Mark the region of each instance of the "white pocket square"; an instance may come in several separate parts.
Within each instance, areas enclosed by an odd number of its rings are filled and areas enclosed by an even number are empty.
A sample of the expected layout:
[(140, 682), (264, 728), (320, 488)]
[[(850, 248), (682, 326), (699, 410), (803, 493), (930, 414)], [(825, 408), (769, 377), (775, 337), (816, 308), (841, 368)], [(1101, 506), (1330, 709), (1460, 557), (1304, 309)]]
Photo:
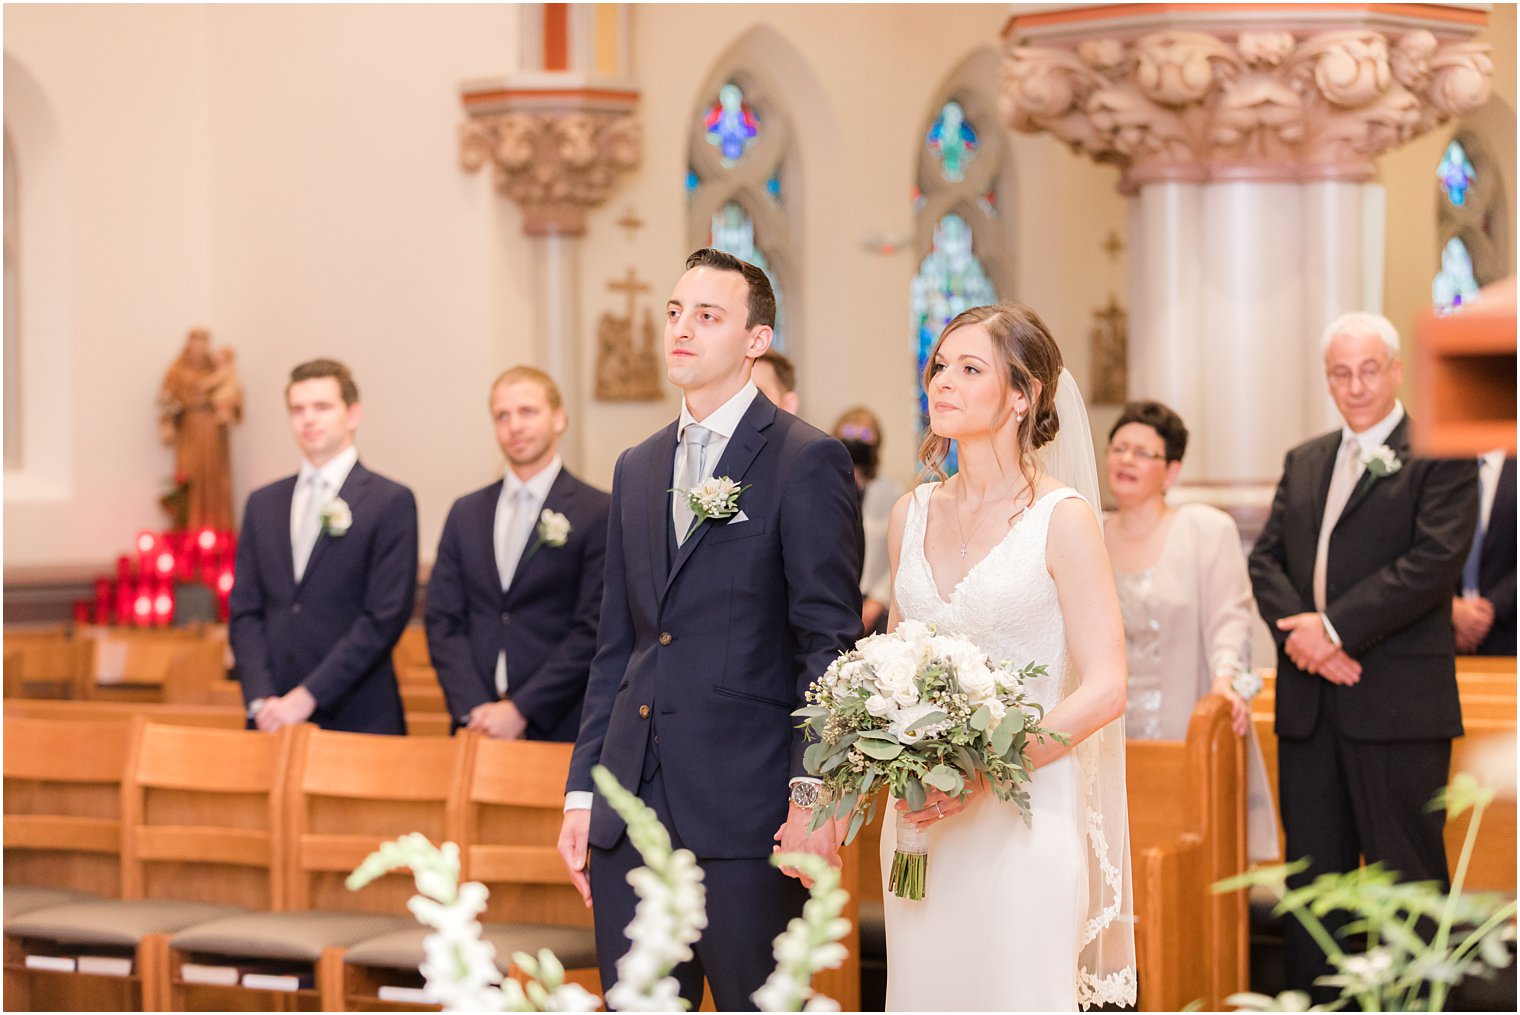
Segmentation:
[(734, 525), (748, 521), (748, 516), (741, 510), (731, 518), (728, 523), (730, 525)]

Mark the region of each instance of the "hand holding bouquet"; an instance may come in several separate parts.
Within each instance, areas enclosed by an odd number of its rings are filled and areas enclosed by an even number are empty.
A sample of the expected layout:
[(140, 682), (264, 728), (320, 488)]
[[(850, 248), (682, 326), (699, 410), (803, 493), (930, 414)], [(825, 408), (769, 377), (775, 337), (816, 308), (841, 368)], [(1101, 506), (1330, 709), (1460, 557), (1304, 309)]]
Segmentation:
[[(1046, 674), (1046, 666), (1030, 662), (1015, 670), (1012, 663), (993, 664), (975, 644), (915, 621), (902, 621), (891, 634), (868, 636), (837, 660), (808, 690), (808, 705), (797, 711), (811, 741), (804, 758), (808, 772), (824, 780), (826, 802), (815, 810), (814, 828), (831, 817), (849, 818), (846, 843), (875, 815), (875, 791), (885, 786), (914, 812), (926, 806), (927, 787), (957, 798), (967, 796), (978, 778), (1002, 801), (1015, 803), (1029, 820), (1027, 741), (1031, 735), (1065, 739), (1039, 725), (1044, 710), (1025, 693), (1025, 680)], [(890, 888), (898, 897), (923, 899), (927, 865), (926, 834), (899, 814)]]

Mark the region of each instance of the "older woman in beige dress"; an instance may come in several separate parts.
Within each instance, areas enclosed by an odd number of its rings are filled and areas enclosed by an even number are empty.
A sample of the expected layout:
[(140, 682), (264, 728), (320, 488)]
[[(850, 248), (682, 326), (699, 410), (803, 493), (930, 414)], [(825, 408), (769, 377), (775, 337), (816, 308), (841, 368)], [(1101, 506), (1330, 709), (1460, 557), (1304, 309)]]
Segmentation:
[(1179, 474), (1188, 434), (1180, 416), (1159, 402), (1129, 402), (1110, 433), (1107, 460), (1109, 485), (1118, 509), (1105, 517), (1104, 537), (1113, 566), (1125, 630), (1129, 671), (1125, 728), (1128, 738), (1182, 740), (1198, 700), (1213, 693), (1230, 701), (1234, 731), (1246, 738), (1248, 810), (1248, 854), (1254, 862), (1278, 856), (1277, 822), (1261, 752), (1251, 727), (1249, 707), (1241, 691), (1249, 692), (1253, 606), (1251, 589), (1238, 529), (1228, 514), (1204, 504), (1168, 505), (1164, 494)]

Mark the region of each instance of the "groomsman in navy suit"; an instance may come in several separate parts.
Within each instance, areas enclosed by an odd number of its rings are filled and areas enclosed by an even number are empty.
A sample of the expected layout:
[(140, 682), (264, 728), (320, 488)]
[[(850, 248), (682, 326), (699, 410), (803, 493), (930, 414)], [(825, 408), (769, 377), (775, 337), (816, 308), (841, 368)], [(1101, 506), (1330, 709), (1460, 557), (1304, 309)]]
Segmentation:
[[(840, 442), (776, 407), (751, 382), (752, 364), (769, 348), (776, 300), (763, 270), (718, 250), (693, 253), (668, 302), (665, 346), (668, 374), (684, 395), (680, 418), (622, 455), (615, 468), (598, 647), (570, 772), (560, 850), (577, 885), (593, 908), (603, 987), (614, 985), (636, 899), (625, 875), (642, 864), (615, 813), (593, 794), (592, 768), (600, 763), (655, 811), (678, 847), (692, 850), (704, 872), (708, 923), (692, 959), (675, 970), (684, 997), (697, 1009), (706, 975), (719, 1010), (754, 1010), (750, 997), (773, 968), (771, 941), (804, 906), (805, 888), (767, 862), (774, 848), (811, 851), (837, 862), (838, 837), (832, 822), (810, 836), (807, 827), (819, 789), (803, 778), (802, 739), (791, 712), (804, 704), (804, 690), (860, 635), (861, 524), (850, 456)], [(737, 502), (705, 519), (696, 513), (686, 492), (709, 478), (738, 484)]]
[(415, 500), (410, 490), (360, 465), (354, 439), (362, 414), (358, 391), (347, 366), (332, 360), (314, 360), (293, 369), (286, 392), (289, 419), (303, 458), (298, 474), (257, 489), (248, 497), (238, 548), (234, 586), (231, 593), (229, 635), (251, 725), (268, 732), (309, 721), (328, 729), (387, 734), (407, 732), (390, 654), (413, 610), (418, 562), (418, 530)]
[(1516, 460), (1497, 449), (1479, 457), (1479, 521), (1462, 574), (1460, 587), (1451, 607), (1457, 653), (1494, 656), (1516, 656)]
[(429, 652), (456, 728), (464, 726), (498, 739), (575, 740), (598, 631), (610, 496), (577, 478), (562, 466), (557, 444), (569, 425), (555, 380), (535, 368), (520, 365), (503, 373), (492, 386), (489, 407), (507, 468), (503, 479), (458, 499), (447, 517), (427, 591), (425, 613)]

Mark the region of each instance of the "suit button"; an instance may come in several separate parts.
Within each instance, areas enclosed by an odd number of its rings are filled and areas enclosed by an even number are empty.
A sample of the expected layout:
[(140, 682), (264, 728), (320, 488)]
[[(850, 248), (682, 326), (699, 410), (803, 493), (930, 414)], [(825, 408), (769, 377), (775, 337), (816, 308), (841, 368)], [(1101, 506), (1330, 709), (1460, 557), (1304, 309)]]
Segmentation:
[(300, 603), (293, 603), (291, 609), (292, 614), (300, 614), (302, 607)]
[(667, 646), (671, 644), (673, 640), (672, 635), (667, 632), (663, 632), (659, 637), (659, 644), (663, 646)]
[(503, 625), (509, 624), (511, 619), (509, 612), (503, 612), (501, 615), (501, 621)]
[(650, 714), (650, 707), (647, 705), (641, 705), (638, 710), (641, 718), (648, 718)]

